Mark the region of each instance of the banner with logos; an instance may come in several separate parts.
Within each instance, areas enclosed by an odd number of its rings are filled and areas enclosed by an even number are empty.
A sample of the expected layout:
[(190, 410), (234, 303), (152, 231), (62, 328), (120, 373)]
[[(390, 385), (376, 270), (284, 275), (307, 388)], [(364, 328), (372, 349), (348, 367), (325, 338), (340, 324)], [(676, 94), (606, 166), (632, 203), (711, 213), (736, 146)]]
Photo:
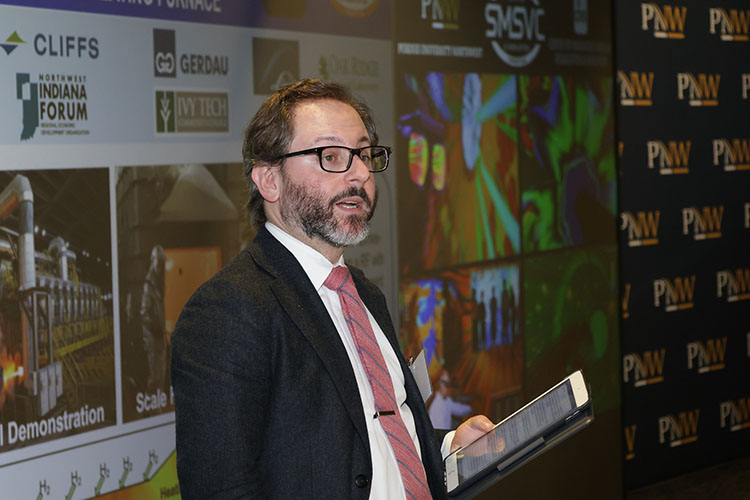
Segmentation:
[(620, 247), (621, 256), (624, 479), (627, 488), (634, 488), (746, 454), (750, 438), (750, 397), (747, 382), (750, 378), (750, 151), (747, 118), (750, 108), (750, 12), (746, 2), (726, 0), (714, 2), (616, 2), (617, 109), (620, 163)]
[[(243, 128), (262, 101), (279, 86), (304, 77), (321, 77), (343, 82), (373, 107), (382, 143), (393, 143), (390, 4), (382, 1), (282, 2), (175, 1), (113, 2), (44, 1), (18, 2), (0, 1), (0, 104), (4, 112), (0, 120), (0, 303), (0, 498), (131, 498), (141, 500), (181, 497), (175, 469), (174, 404), (168, 373), (170, 336), (179, 312), (192, 291), (244, 247), (254, 236), (244, 217), (246, 190), (240, 157)], [(395, 223), (395, 168), (377, 178), (381, 202), (367, 243), (347, 251), (347, 261), (361, 267), (384, 290), (395, 321), (398, 317)]]
[(394, 16), (396, 131), (398, 196), (399, 275), (402, 307), (401, 338), (407, 355), (424, 346), (437, 395), (428, 404), (434, 426), (456, 425), (468, 415), (484, 413), (497, 422), (573, 371), (581, 367), (591, 383), (596, 421), (587, 431), (511, 475), (481, 497), (556, 498), (617, 498), (621, 495), (619, 358), (615, 154), (610, 5), (606, 2), (424, 0), (405, 3)]

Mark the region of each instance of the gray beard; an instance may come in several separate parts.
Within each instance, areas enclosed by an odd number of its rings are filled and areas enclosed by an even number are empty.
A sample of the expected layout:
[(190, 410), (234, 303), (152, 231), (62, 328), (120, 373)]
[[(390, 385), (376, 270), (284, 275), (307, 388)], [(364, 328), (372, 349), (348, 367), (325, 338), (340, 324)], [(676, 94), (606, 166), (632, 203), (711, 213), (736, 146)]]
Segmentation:
[[(284, 185), (283, 197), (286, 201), (280, 205), (280, 212), (283, 219), (302, 229), (306, 236), (312, 239), (318, 238), (334, 247), (339, 248), (357, 245), (368, 236), (371, 223), (377, 202), (377, 191), (372, 201), (364, 189), (352, 187), (340, 193), (327, 202), (323, 194), (304, 185), (291, 182), (282, 169), (282, 174)], [(334, 216), (334, 207), (337, 202), (349, 196), (359, 196), (370, 210), (360, 215), (351, 215), (340, 221)]]

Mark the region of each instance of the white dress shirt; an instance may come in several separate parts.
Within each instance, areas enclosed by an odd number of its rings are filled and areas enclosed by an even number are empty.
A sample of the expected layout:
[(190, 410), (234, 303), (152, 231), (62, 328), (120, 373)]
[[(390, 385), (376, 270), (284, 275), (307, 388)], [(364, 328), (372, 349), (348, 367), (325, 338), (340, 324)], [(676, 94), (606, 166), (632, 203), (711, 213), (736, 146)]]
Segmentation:
[[(305, 271), (322, 300), (335, 326), (347, 353), (354, 372), (362, 403), (372, 457), (373, 471), (371, 482), (370, 499), (406, 499), (400, 471), (388, 438), (378, 420), (371, 417), (375, 414), (374, 398), (366, 371), (362, 364), (354, 341), (344, 318), (338, 294), (322, 285), (334, 267), (329, 260), (316, 250), (293, 237), (271, 223), (266, 221), (265, 226), (272, 235), (293, 254)], [(417, 453), (422, 456), (411, 409), (405, 404), (406, 396), (403, 373), (397, 356), (379, 325), (368, 309), (367, 314), (381, 350), (392, 379), (395, 395), (403, 421), (414, 443)], [(344, 265), (343, 255), (336, 265)]]

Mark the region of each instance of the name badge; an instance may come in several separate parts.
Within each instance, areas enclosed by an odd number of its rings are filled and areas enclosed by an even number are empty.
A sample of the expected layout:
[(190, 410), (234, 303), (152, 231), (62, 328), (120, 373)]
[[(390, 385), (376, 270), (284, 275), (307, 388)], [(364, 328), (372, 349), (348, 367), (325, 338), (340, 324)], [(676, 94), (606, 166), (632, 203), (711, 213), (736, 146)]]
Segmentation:
[(424, 403), (428, 400), (432, 394), (432, 388), (426, 361), (424, 348), (419, 354), (409, 365), (409, 367), (415, 379)]

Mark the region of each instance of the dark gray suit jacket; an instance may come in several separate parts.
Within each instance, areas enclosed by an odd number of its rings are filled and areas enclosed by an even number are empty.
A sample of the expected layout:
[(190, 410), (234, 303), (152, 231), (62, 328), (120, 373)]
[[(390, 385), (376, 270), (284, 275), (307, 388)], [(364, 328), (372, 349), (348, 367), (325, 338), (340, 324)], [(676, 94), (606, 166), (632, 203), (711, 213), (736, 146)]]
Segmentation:
[[(368, 499), (372, 466), (364, 413), (352, 367), (330, 316), (297, 259), (263, 227), (253, 242), (189, 299), (172, 334), (172, 382), (175, 394), (177, 463), (182, 499)], [(403, 367), (408, 405), (414, 416), (428, 481), (434, 498), (445, 498), (442, 462), (437, 435), (433, 430), (415, 382), (400, 352), (383, 294), (358, 269), (351, 269), (359, 294), (389, 340)]]

